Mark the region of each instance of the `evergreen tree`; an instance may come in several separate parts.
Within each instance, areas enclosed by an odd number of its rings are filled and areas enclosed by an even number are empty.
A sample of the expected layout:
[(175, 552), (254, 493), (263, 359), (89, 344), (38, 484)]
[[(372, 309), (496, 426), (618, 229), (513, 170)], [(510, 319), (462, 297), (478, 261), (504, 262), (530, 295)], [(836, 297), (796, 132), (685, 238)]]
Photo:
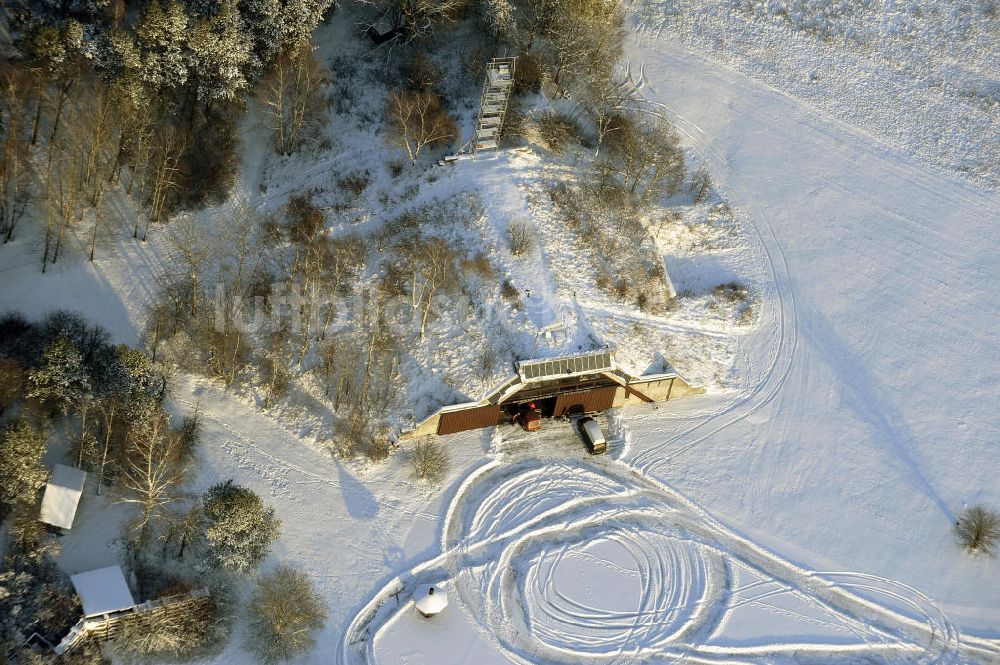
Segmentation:
[(273, 58), (280, 48), (284, 39), (285, 27), (285, 18), (281, 0), (243, 0), (240, 9), (248, 35), (251, 41), (257, 67), (266, 66)]
[(83, 363), (83, 357), (74, 345), (64, 336), (47, 346), (43, 353), (41, 365), (28, 373), (28, 396), (39, 400), (43, 403), (57, 409), (65, 416), (91, 389), (90, 377)]
[(280, 531), (280, 522), (274, 515), (274, 509), (265, 507), (259, 496), (249, 489), (236, 485), (230, 480), (211, 487), (203, 497), (203, 512), (205, 523), (204, 537), (207, 563), (213, 567), (221, 567), (240, 574), (249, 575), (266, 557), (271, 543), (278, 538)]
[(96, 43), (96, 58), (105, 82), (110, 86), (117, 99), (126, 106), (125, 111), (142, 107), (146, 104), (143, 76), (143, 60), (133, 32), (121, 30), (112, 30)]
[(19, 504), (33, 504), (38, 490), (46, 483), (48, 474), (46, 467), (42, 463), (42, 457), (45, 451), (46, 437), (22, 418), (18, 423), (10, 425), (3, 433), (0, 443), (0, 519)]
[[(18, 515), (11, 527), (11, 546), (0, 567), (0, 645), (5, 640), (19, 645), (35, 632), (56, 643), (79, 617), (80, 603), (66, 575), (57, 566), (54, 558), (58, 552), (57, 545), (42, 539), (43, 530), (37, 528), (36, 515)], [(0, 658), (6, 655), (6, 651), (1, 651)]]
[(188, 18), (183, 5), (177, 0), (170, 0), (164, 8), (157, 0), (152, 0), (146, 7), (136, 31), (142, 62), (140, 78), (154, 90), (170, 90), (179, 88), (185, 84), (189, 75), (189, 54), (187, 50)]
[(282, 46), (288, 46), (303, 43), (311, 39), (313, 33), (332, 4), (331, 0), (286, 0), (282, 15), (283, 28), (282, 33)]
[(218, 100), (225, 101), (234, 101), (250, 86), (245, 73), (251, 62), (251, 44), (238, 13), (234, 0), (224, 0), (218, 14), (196, 24), (191, 32), (189, 44), (193, 60), (198, 100), (207, 104)]

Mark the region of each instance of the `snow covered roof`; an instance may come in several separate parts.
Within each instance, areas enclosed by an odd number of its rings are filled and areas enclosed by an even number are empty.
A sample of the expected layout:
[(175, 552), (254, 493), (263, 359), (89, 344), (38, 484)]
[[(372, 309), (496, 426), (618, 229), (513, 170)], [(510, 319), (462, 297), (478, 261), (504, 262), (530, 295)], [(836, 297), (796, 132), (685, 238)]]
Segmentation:
[(121, 568), (116, 565), (81, 573), (71, 576), (71, 581), (81, 599), (85, 616), (99, 615), (129, 609), (135, 605)]
[(432, 616), (437, 614), (444, 610), (448, 604), (448, 597), (446, 592), (439, 588), (434, 586), (422, 587), (414, 596), (416, 609), (424, 616)]
[(56, 464), (49, 482), (46, 487), (41, 506), (40, 521), (64, 529), (71, 529), (87, 475), (85, 471), (60, 464)]
[(614, 352), (608, 348), (603, 350), (545, 359), (521, 361), (518, 364), (518, 371), (523, 381), (532, 381), (591, 372), (611, 371), (615, 369)]

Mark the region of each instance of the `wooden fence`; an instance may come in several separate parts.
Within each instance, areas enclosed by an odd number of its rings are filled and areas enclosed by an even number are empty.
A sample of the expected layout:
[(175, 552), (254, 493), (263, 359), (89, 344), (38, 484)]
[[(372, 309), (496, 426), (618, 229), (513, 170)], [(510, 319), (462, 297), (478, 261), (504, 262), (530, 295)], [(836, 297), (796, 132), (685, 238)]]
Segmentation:
[(77, 623), (53, 650), (55, 655), (52, 662), (58, 662), (62, 656), (69, 654), (86, 639), (95, 639), (104, 642), (114, 637), (120, 629), (123, 622), (133, 618), (139, 622), (160, 620), (185, 613), (211, 602), (210, 593), (206, 587), (187, 593), (144, 602), (127, 609), (107, 614), (85, 617)]

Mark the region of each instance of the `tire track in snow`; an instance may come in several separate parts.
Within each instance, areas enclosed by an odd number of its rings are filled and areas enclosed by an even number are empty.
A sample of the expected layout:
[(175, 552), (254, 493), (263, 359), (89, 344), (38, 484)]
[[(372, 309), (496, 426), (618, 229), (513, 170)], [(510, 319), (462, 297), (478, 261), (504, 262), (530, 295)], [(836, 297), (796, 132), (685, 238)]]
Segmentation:
[[(486, 465), (456, 494), (451, 505), (441, 554), (394, 580), (368, 603), (344, 635), (337, 662), (346, 665), (378, 663), (375, 647), (394, 616), (408, 607), (405, 600), (416, 586), (451, 579), (457, 598), (477, 624), (477, 631), (494, 642), (512, 662), (545, 665), (581, 662), (609, 663), (657, 658), (695, 662), (746, 662), (771, 657), (794, 657), (798, 663), (851, 657), (897, 663), (958, 663), (990, 649), (988, 644), (961, 642), (953, 625), (919, 592), (876, 575), (856, 578), (858, 590), (871, 585), (893, 602), (891, 607), (853, 592), (853, 581), (831, 582), (835, 574), (810, 572), (785, 561), (735, 533), (667, 487), (628, 468), (615, 465), (604, 474), (632, 489), (624, 499), (588, 494), (586, 482), (578, 486), (573, 500), (565, 500), (564, 482), (591, 465), (580, 463), (555, 465), (562, 470), (538, 493), (538, 472), (552, 468), (536, 459), (506, 466)], [(857, 644), (783, 642), (734, 648), (705, 642), (705, 636), (736, 608), (787, 592), (828, 613), (830, 620), (782, 606), (772, 609), (807, 626), (846, 630), (860, 637)], [(633, 559), (640, 592), (633, 612), (579, 600), (579, 589), (564, 586), (556, 574), (562, 565), (572, 566), (582, 543), (589, 547), (602, 542), (621, 544)], [(525, 508), (509, 508), (507, 502), (533, 504), (548, 491), (556, 492), (556, 507), (524, 522)], [(736, 562), (764, 579), (732, 590), (728, 561)], [(496, 522), (492, 537), (469, 543), (469, 533), (455, 526), (492, 522)], [(897, 609), (910, 605), (925, 609), (919, 621)], [(763, 587), (764, 592), (736, 601), (741, 591)]]

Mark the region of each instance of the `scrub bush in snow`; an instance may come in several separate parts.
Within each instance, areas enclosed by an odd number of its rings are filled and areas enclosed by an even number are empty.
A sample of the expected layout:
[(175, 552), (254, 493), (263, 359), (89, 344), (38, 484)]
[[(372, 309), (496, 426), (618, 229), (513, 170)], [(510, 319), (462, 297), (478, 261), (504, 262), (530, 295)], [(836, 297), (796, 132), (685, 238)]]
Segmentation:
[(535, 243), (534, 230), (531, 224), (523, 220), (513, 220), (508, 227), (507, 232), (510, 249), (512, 254), (516, 257), (521, 257), (529, 253), (533, 248)]
[(311, 651), (315, 643), (312, 632), (323, 628), (327, 614), (323, 599), (314, 588), (305, 574), (288, 566), (282, 565), (261, 577), (257, 582), (255, 592), (248, 606), (249, 616), (246, 643), (246, 648), (257, 656), (261, 662), (269, 665), (276, 662), (290, 660)]
[(433, 484), (438, 484), (444, 479), (449, 467), (449, 458), (446, 448), (432, 437), (419, 439), (414, 445), (409, 454), (409, 461), (413, 477), (419, 480), (423, 480)]
[(995, 558), (997, 545), (1000, 540), (1000, 515), (980, 505), (967, 508), (960, 517), (955, 526), (955, 531), (960, 543), (965, 550), (972, 554), (983, 554)]

